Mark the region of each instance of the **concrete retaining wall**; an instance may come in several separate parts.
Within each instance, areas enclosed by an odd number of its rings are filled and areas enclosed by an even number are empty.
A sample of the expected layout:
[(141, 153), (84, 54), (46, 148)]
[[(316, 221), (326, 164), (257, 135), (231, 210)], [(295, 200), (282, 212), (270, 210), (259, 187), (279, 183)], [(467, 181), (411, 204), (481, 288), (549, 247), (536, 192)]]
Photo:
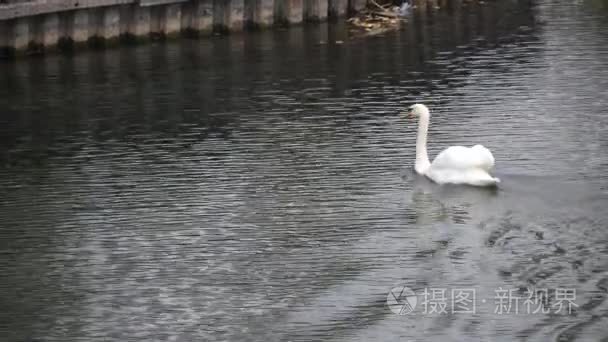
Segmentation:
[(214, 32), (229, 32), (240, 31), (246, 28), (254, 28), (319, 21), (341, 17), (365, 8), (367, 0), (66, 0), (15, 0), (8, 3), (0, 4), (0, 56), (48, 51), (58, 47), (67, 48), (84, 43), (111, 44), (123, 38), (130, 40), (176, 35), (180, 33), (203, 34)]

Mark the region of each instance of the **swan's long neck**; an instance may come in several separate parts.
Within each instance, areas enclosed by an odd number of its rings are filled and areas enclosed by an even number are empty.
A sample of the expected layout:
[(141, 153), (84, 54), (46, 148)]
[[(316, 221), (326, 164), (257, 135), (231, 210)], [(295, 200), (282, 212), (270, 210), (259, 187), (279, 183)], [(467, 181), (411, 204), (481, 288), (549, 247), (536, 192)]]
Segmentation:
[(429, 113), (422, 113), (419, 117), (419, 121), (417, 137), (416, 144), (416, 154), (415, 169), (417, 173), (422, 174), (430, 167), (430, 163), (427, 152), (427, 137), (430, 117)]

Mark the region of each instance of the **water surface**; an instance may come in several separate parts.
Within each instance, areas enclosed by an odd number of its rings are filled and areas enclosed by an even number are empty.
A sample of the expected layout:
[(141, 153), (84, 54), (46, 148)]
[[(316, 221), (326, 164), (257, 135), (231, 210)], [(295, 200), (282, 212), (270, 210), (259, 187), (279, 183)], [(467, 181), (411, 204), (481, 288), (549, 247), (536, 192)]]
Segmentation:
[[(352, 37), (344, 25), (300, 27), (282, 31), (183, 41), (0, 63), (0, 275), (0, 341), (440, 341), (597, 341), (608, 337), (608, 190), (607, 185), (608, 14), (586, 3), (548, 0), (531, 5), (526, 1), (502, 1), (413, 18), (399, 30), (373, 37)], [(412, 174), (416, 125), (399, 113), (413, 102), (425, 102), (432, 110), (429, 153), (434, 156), (445, 146), (483, 144), (494, 152), (502, 185), (496, 190), (437, 186)], [(386, 305), (387, 293), (400, 284), (421, 292), (426, 288), (476, 288), (477, 313), (425, 315), (420, 308), (405, 317), (393, 314)], [(514, 289), (518, 294), (530, 287), (576, 289), (576, 306), (571, 314), (495, 314), (495, 289)]]

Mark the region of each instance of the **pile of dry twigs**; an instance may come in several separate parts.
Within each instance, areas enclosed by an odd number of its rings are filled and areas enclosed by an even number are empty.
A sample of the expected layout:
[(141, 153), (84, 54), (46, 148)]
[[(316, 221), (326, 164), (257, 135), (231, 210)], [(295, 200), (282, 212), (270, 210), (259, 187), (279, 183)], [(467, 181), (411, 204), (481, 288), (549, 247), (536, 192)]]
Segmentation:
[(366, 9), (358, 13), (357, 16), (351, 18), (347, 21), (351, 24), (353, 31), (362, 32), (368, 35), (379, 34), (398, 27), (405, 17), (400, 14), (399, 7), (393, 5), (391, 0), (381, 4), (374, 0), (370, 0)]

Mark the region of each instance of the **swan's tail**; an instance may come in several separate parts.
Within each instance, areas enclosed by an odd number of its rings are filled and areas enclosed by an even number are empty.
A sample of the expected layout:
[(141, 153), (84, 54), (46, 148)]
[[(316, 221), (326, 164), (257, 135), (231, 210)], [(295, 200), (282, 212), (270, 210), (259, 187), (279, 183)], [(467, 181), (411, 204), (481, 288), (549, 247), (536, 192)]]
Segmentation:
[(480, 186), (496, 186), (499, 182), (500, 184), (500, 179), (498, 178), (490, 177), (486, 179), (478, 179), (470, 183), (471, 185)]
[(483, 170), (477, 170), (470, 173), (469, 176), (470, 176), (470, 180), (469, 184), (477, 186), (495, 186), (500, 183), (500, 179), (496, 177), (492, 177), (490, 174)]

